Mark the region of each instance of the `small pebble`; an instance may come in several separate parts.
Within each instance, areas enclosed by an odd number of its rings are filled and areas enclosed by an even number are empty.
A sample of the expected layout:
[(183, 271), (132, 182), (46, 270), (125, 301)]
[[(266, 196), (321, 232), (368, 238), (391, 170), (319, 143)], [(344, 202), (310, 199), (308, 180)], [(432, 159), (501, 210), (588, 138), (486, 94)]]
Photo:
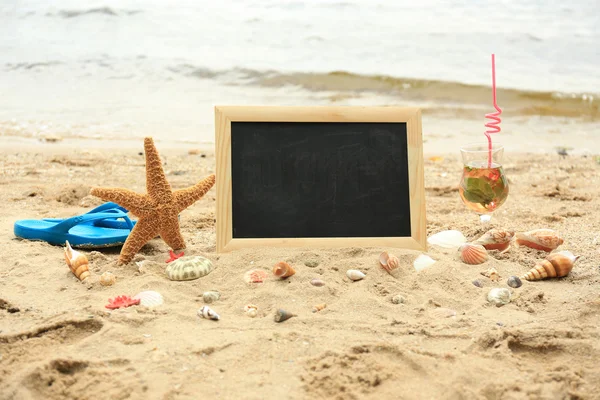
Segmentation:
[(310, 283), (314, 286), (319, 287), (321, 287), (325, 285), (325, 282), (323, 280), (319, 279), (312, 279)]
[(310, 261), (305, 261), (305, 263), (304, 263), (307, 267), (314, 268), (318, 266), (319, 264), (319, 262), (314, 260), (308, 260)]
[(217, 291), (208, 291), (203, 293), (203, 301), (208, 304), (212, 303), (220, 299), (220, 293)]
[(504, 326), (504, 323), (500, 322), (497, 322), (496, 325), (500, 326)]
[(518, 288), (522, 286), (522, 282), (520, 278), (516, 276), (510, 276), (507, 281), (508, 286), (512, 287), (513, 288)]
[(392, 297), (392, 303), (395, 304), (402, 304), (406, 302), (406, 299), (401, 295), (397, 295)]
[(503, 288), (492, 288), (488, 294), (487, 299), (489, 302), (494, 304), (497, 306), (501, 306), (509, 303), (511, 298), (511, 294), (509, 289)]
[(472, 281), (472, 284), (477, 287), (482, 288), (483, 286), (482, 282), (479, 280), (477, 279)]
[(14, 307), (10, 307), (6, 310), (10, 313), (15, 313), (20, 312), (20, 309), (17, 307), (12, 306)]

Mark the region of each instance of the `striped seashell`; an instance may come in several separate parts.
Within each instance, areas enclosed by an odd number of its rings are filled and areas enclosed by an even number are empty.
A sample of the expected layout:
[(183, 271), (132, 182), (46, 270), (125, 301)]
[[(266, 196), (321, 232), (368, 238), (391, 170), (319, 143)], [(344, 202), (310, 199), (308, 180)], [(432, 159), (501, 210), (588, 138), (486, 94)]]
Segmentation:
[(197, 315), (202, 318), (214, 320), (219, 320), (220, 316), (213, 310), (207, 306), (204, 306), (197, 311)]
[(140, 305), (148, 307), (154, 307), (162, 305), (165, 302), (161, 294), (155, 291), (144, 291), (134, 295), (133, 299), (140, 299)]
[(287, 278), (295, 274), (296, 270), (292, 267), (286, 262), (281, 261), (283, 262), (278, 262), (273, 268), (273, 273), (276, 277), (283, 278), (281, 279)]
[(488, 250), (497, 250), (504, 251), (508, 249), (510, 245), (510, 243), (514, 236), (514, 231), (501, 230), (497, 229), (491, 229), (484, 234), (476, 240), (471, 243), (481, 245)]
[(89, 263), (87, 257), (83, 254), (75, 250), (74, 251), (68, 241), (66, 241), (65, 254), (65, 260), (71, 271), (79, 280), (83, 282), (90, 276), (89, 267)]
[(200, 256), (184, 256), (186, 257), (181, 257), (170, 263), (168, 265), (165, 272), (170, 280), (177, 281), (194, 280), (207, 275), (214, 269), (212, 262), (207, 258)]
[(533, 281), (556, 277), (563, 277), (568, 275), (572, 269), (574, 264), (581, 256), (575, 256), (569, 251), (562, 251), (548, 255), (545, 260), (541, 261), (526, 274), (520, 277), (523, 279)]
[(110, 272), (105, 272), (101, 275), (100, 280), (100, 284), (103, 286), (112, 286), (116, 281), (116, 277)]
[(459, 247), (459, 251), (460, 259), (465, 263), (473, 265), (480, 264), (484, 262), (488, 259), (488, 255), (486, 249), (481, 245), (475, 245), (470, 243), (466, 243)]
[(535, 249), (550, 252), (565, 242), (559, 235), (557, 231), (549, 229), (538, 229), (522, 233), (517, 233), (515, 236), (515, 243), (519, 246), (526, 246)]
[(348, 270), (346, 274), (348, 278), (349, 278), (353, 281), (356, 281), (364, 279), (366, 275), (362, 272), (358, 270)]

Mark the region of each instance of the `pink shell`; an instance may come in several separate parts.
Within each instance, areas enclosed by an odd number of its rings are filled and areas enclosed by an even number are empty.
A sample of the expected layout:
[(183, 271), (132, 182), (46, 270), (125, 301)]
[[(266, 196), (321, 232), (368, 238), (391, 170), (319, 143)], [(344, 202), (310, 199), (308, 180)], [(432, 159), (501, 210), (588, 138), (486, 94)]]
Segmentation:
[(564, 241), (555, 230), (548, 229), (538, 229), (527, 232), (515, 234), (516, 240), (516, 244), (519, 246), (526, 246), (535, 249), (550, 252), (564, 243)]
[(254, 270), (250, 270), (245, 273), (244, 278), (245, 282), (249, 284), (254, 283), (262, 283), (267, 279), (268, 275), (268, 274), (265, 270), (257, 269), (252, 269)]
[(488, 259), (488, 255), (486, 249), (481, 245), (466, 243), (459, 248), (460, 259), (465, 263), (473, 265), (480, 264), (484, 262)]
[(382, 252), (379, 258), (380, 265), (389, 273), (392, 273), (392, 271), (398, 268), (399, 268), (400, 264), (398, 257), (394, 256), (395, 255), (390, 255), (386, 252)]

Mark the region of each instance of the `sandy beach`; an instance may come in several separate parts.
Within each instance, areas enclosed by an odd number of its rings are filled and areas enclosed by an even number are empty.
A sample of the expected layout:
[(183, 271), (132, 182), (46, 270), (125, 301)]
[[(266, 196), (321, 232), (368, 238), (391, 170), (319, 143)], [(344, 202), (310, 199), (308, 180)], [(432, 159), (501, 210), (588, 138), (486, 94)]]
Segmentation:
[[(0, 155), (0, 245), (4, 250), (0, 265), (0, 399), (198, 399), (595, 399), (600, 391), (600, 309), (598, 247), (600, 239), (600, 165), (592, 155), (575, 155), (508, 153), (504, 165), (511, 186), (508, 200), (495, 214), (490, 225), (484, 226), (462, 203), (456, 190), (462, 167), (458, 153), (426, 154), (425, 172), (428, 234), (456, 228), (471, 241), (492, 227), (523, 231), (547, 227), (559, 231), (565, 243), (556, 250), (569, 250), (581, 257), (567, 278), (523, 283), (509, 304), (498, 308), (485, 300), (492, 287), (505, 287), (508, 276), (522, 275), (547, 254), (530, 248), (511, 248), (504, 255), (492, 250), (486, 264), (470, 266), (461, 262), (454, 251), (430, 246), (428, 254), (438, 262), (419, 273), (411, 265), (420, 252), (389, 248), (295, 249), (253, 249), (218, 255), (215, 251), (215, 189), (181, 214), (182, 232), (187, 244), (186, 255), (202, 255), (214, 261), (215, 270), (198, 280), (173, 283), (164, 274), (169, 247), (158, 238), (145, 245), (132, 264), (117, 267), (119, 248), (84, 252), (90, 260), (91, 278), (83, 284), (67, 269), (62, 247), (16, 239), (12, 231), (15, 220), (78, 216), (103, 202), (89, 195), (90, 186), (124, 187), (145, 194), (143, 145), (126, 149), (78, 148), (67, 141), (12, 148), (3, 145)], [(214, 154), (209, 150), (190, 155), (186, 148), (167, 148), (157, 143), (168, 179), (174, 189), (191, 186), (215, 170)], [(111, 311), (104, 307), (108, 299), (123, 294), (133, 295), (144, 290), (159, 290), (166, 303), (156, 309), (137, 306)], [(254, 267), (270, 270), (277, 261), (288, 261), (298, 273), (284, 282), (271, 276), (262, 284), (246, 285), (243, 274)], [(210, 306), (222, 316), (220, 321), (201, 319), (195, 313), (203, 304), (202, 293), (217, 289), (222, 297)], [(378, 265), (378, 256), (384, 250), (399, 256), (402, 265), (400, 276), (393, 278)], [(298, 315), (282, 323), (275, 323), (272, 316), (279, 307)], [(98, 277), (108, 270), (117, 276), (114, 286), (100, 286)], [(366, 279), (352, 283), (344, 273), (350, 268), (365, 271)], [(479, 273), (493, 266), (502, 278), (495, 283)], [(247, 303), (258, 305), (258, 317), (249, 319), (242, 309)], [(314, 277), (324, 280), (326, 286), (316, 287), (309, 283)], [(313, 314), (312, 307), (326, 302), (326, 309)], [(404, 296), (404, 304), (394, 304), (391, 300), (396, 295)], [(457, 315), (448, 317), (440, 309), (454, 309)], [(431, 155), (444, 156), (440, 162), (427, 159)], [(472, 285), (478, 278), (484, 287)]]

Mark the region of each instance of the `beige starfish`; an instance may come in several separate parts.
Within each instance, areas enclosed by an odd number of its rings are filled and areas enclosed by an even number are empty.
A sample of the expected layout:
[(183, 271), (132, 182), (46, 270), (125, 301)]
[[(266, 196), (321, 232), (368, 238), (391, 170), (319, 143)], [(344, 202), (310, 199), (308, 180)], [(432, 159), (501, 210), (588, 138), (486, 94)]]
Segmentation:
[(136, 253), (150, 240), (158, 235), (174, 250), (185, 249), (185, 243), (180, 231), (178, 215), (184, 210), (203, 197), (216, 182), (214, 173), (190, 188), (173, 191), (166, 178), (159, 155), (153, 142), (152, 138), (145, 138), (144, 142), (146, 161), (146, 181), (147, 195), (142, 195), (127, 189), (117, 188), (92, 188), (91, 194), (106, 201), (112, 201), (129, 210), (138, 220), (124, 244), (120, 253), (118, 264), (125, 264), (131, 261)]

